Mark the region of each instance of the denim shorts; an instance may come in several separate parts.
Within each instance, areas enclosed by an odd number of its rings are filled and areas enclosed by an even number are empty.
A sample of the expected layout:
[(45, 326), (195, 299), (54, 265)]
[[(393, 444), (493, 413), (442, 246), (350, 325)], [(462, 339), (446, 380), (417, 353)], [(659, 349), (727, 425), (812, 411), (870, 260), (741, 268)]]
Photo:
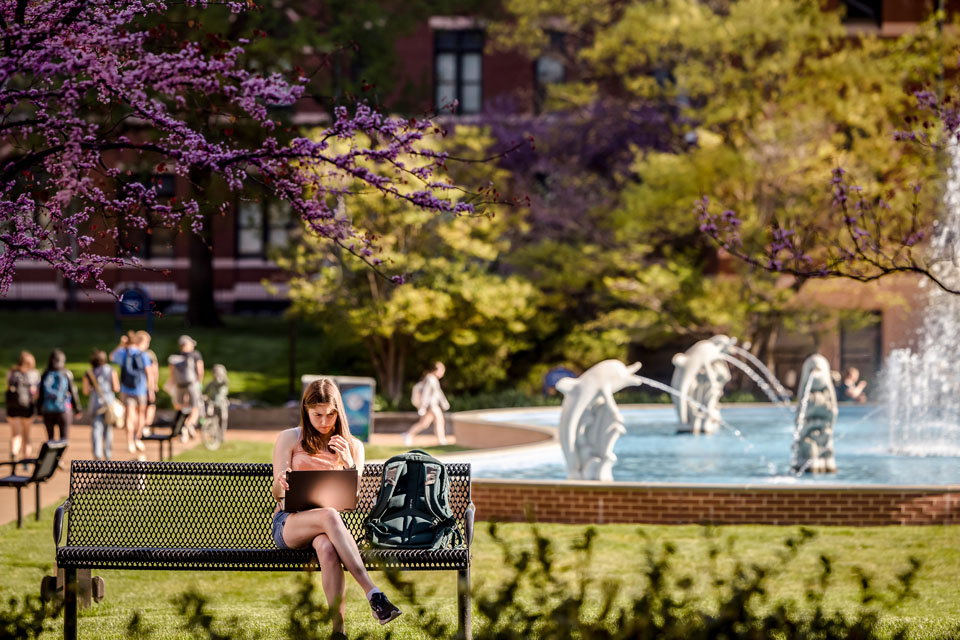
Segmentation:
[(287, 518), (291, 515), (290, 512), (280, 510), (274, 514), (272, 522), (272, 535), (276, 546), (280, 549), (288, 549), (290, 548), (283, 540), (282, 532)]

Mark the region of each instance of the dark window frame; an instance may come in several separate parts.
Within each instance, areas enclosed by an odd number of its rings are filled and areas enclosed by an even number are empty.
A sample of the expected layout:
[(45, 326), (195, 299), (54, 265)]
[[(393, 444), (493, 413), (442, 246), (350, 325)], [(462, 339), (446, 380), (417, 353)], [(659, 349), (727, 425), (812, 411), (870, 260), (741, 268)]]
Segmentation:
[[(481, 29), (445, 29), (434, 31), (433, 36), (434, 51), (433, 98), (435, 108), (440, 109), (439, 98), (437, 94), (438, 84), (438, 54), (454, 54), (456, 58), (456, 95), (447, 97), (450, 101), (457, 100), (459, 105), (452, 112), (458, 115), (482, 113), (484, 93), (483, 80), (483, 58), (485, 39), (485, 32)], [(464, 55), (480, 53), (480, 77), (478, 82), (464, 83), (463, 65)], [(475, 111), (465, 111), (463, 102), (464, 86), (478, 86), (479, 92), (479, 108)]]
[[(118, 246), (118, 253), (123, 256), (131, 256), (140, 260), (167, 259), (176, 259), (176, 242), (177, 230), (164, 228), (172, 232), (172, 236), (170, 240), (170, 249), (159, 254), (153, 232), (152, 216), (148, 216), (148, 226), (144, 229), (127, 227), (126, 224), (121, 224), (122, 233), (128, 234), (133, 230), (137, 235), (136, 240), (139, 244), (139, 251), (123, 251), (122, 246)], [(176, 175), (171, 173), (162, 173), (160, 174), (151, 174), (143, 179), (146, 184), (157, 184), (157, 199), (169, 199), (176, 196)]]
[[(284, 201), (266, 198), (262, 198), (256, 201), (249, 200), (245, 201), (237, 200), (235, 207), (234, 242), (234, 256), (239, 259), (258, 259), (265, 260), (269, 259), (269, 253), (277, 246), (271, 244), (270, 239), (271, 227), (270, 223), (269, 208), (272, 204), (286, 205), (289, 213), (289, 218), (285, 226), (289, 234), (296, 228), (298, 218), (294, 214), (291, 208)], [(259, 225), (260, 229), (259, 246), (259, 252), (241, 252), (241, 242), (240, 207), (246, 204), (256, 205), (259, 210)]]
[(840, 0), (840, 6), (846, 8), (846, 14), (844, 18), (844, 23), (865, 23), (874, 24), (878, 27), (882, 26), (883, 18), (884, 0)]

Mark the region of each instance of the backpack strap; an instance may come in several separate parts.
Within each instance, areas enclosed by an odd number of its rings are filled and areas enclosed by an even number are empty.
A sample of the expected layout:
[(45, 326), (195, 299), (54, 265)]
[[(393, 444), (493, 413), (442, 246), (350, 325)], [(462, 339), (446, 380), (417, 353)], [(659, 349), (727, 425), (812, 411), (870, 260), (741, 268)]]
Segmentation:
[[(387, 508), (395, 492), (397, 481), (403, 467), (406, 467), (406, 461), (390, 459), (385, 463), (382, 471), (381, 488), (376, 503), (369, 513), (367, 520), (370, 521), (379, 520)], [(395, 475), (392, 483), (387, 481), (388, 472), (392, 469), (396, 469)]]

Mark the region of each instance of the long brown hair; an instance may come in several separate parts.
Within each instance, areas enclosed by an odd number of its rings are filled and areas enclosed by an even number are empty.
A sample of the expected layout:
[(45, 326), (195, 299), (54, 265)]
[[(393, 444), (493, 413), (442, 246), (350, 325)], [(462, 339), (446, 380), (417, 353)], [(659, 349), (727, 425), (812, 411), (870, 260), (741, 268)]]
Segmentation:
[(313, 381), (307, 385), (302, 396), (300, 412), (300, 424), (302, 436), (302, 446), (304, 451), (309, 454), (316, 454), (321, 452), (326, 446), (323, 436), (313, 427), (308, 414), (309, 407), (328, 403), (333, 405), (337, 413), (336, 421), (332, 435), (340, 435), (349, 441), (349, 429), (344, 409), (341, 395), (338, 388), (332, 379), (324, 377)]

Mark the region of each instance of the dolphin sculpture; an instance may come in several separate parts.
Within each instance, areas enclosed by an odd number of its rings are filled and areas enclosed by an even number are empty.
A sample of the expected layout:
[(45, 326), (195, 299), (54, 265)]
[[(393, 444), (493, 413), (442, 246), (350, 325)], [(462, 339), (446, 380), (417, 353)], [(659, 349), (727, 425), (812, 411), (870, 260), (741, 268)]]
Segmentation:
[(616, 458), (612, 452), (614, 440), (623, 432), (623, 417), (613, 398), (614, 393), (626, 387), (642, 385), (643, 381), (641, 377), (634, 375), (642, 366), (638, 361), (628, 367), (618, 360), (606, 360), (595, 365), (576, 378), (565, 378), (557, 382), (556, 389), (564, 395), (559, 427), (559, 438), (566, 462), (569, 479), (612, 479), (611, 467)]
[(801, 371), (793, 450), (793, 468), (795, 472), (832, 473), (837, 471), (834, 449), (834, 429), (838, 413), (836, 392), (832, 379), (829, 361), (820, 354), (813, 354), (804, 361)]
[[(718, 335), (709, 339), (699, 341), (684, 353), (676, 354), (671, 361), (676, 366), (670, 385), (680, 393), (674, 400), (682, 431), (713, 433), (719, 426), (715, 415), (724, 386), (732, 377), (728, 366), (722, 356), (736, 343), (736, 339), (725, 335)], [(695, 404), (691, 404), (690, 400), (706, 409), (707, 413)]]

